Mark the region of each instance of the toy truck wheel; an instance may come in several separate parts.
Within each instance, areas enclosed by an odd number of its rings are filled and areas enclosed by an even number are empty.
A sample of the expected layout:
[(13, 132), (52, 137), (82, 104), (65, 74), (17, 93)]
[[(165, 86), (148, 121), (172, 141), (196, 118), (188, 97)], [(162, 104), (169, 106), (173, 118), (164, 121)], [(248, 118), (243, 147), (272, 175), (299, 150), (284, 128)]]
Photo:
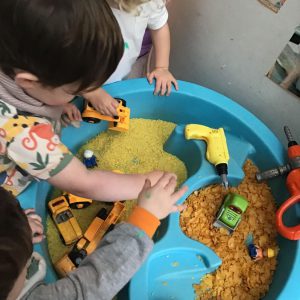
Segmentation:
[(111, 224), (108, 229), (107, 228), (106, 234), (113, 230), (115, 228), (115, 224)]
[(69, 203), (70, 208), (75, 209), (81, 208), (82, 207), (78, 207), (78, 203), (73, 203), (71, 204)]
[(124, 107), (126, 107), (126, 100), (125, 100), (121, 98), (114, 98), (118, 101), (121, 102)]
[(69, 257), (76, 267), (78, 267), (82, 261), (87, 255), (87, 253), (85, 249), (80, 249), (79, 251), (77, 250), (73, 250), (70, 252)]
[(59, 237), (61, 241), (64, 245), (66, 245), (65, 241), (62, 235), (62, 234), (59, 233)]
[(101, 120), (96, 118), (88, 117), (83, 117), (83, 119), (82, 117), (83, 121), (93, 124), (99, 123)]
[(74, 203), (70, 204), (70, 207), (73, 209), (80, 209), (88, 207), (90, 204), (91, 203)]
[(104, 208), (103, 208), (98, 212), (97, 217), (102, 218), (100, 219), (105, 220), (107, 218), (108, 214), (106, 209)]
[[(82, 204), (78, 204), (77, 207), (77, 208), (85, 208), (91, 205), (89, 204), (91, 203), (80, 203)], [(79, 207), (78, 206), (78, 205), (82, 205)]]
[[(114, 127), (117, 127), (118, 123), (118, 121), (114, 121), (116, 122), (113, 122)], [(120, 118), (117, 116), (113, 116), (115, 117), (113, 118), (118, 120)]]

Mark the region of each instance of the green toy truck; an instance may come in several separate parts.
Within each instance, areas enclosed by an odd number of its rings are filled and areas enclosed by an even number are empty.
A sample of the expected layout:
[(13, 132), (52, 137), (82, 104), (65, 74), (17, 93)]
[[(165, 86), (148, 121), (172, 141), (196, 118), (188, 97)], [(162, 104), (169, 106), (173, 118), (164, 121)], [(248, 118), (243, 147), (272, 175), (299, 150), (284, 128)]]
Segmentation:
[(226, 229), (231, 233), (236, 229), (241, 220), (242, 215), (246, 210), (248, 206), (248, 202), (245, 198), (240, 195), (234, 193), (230, 193), (225, 196), (225, 197), (224, 201), (218, 213), (216, 220), (213, 225), (216, 227), (222, 227)]

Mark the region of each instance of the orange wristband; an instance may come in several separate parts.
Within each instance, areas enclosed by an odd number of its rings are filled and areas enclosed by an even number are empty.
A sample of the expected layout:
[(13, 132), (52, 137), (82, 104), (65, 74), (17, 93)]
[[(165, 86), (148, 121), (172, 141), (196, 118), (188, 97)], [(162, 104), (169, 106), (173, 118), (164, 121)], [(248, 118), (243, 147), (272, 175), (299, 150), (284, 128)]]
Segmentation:
[(160, 221), (152, 214), (143, 208), (138, 206), (136, 206), (129, 217), (127, 222), (137, 227), (142, 230), (151, 238), (152, 238), (156, 230), (160, 224)]

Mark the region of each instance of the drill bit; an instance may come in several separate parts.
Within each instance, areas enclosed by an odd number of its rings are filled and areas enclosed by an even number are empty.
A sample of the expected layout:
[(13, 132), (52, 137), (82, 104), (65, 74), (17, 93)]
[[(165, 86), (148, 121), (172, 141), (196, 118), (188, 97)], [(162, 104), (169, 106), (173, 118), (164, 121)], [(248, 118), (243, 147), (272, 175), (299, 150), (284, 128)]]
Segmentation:
[(216, 169), (218, 174), (221, 178), (222, 184), (225, 188), (227, 190), (229, 185), (227, 176), (228, 172), (228, 169), (227, 164), (223, 163), (216, 165)]
[(256, 180), (259, 182), (280, 176), (288, 173), (291, 169), (290, 163), (286, 165), (280, 166), (272, 169), (261, 172), (256, 173)]
[(223, 185), (227, 190), (229, 185), (227, 176), (228, 172), (228, 167), (226, 163), (221, 163), (215, 166), (218, 174), (220, 177)]
[(226, 190), (228, 189), (229, 185), (228, 179), (226, 174), (222, 174), (220, 175), (222, 182), (222, 183)]
[(284, 130), (286, 137), (288, 141), (288, 147), (299, 144), (295, 141), (295, 140), (288, 126), (284, 126)]

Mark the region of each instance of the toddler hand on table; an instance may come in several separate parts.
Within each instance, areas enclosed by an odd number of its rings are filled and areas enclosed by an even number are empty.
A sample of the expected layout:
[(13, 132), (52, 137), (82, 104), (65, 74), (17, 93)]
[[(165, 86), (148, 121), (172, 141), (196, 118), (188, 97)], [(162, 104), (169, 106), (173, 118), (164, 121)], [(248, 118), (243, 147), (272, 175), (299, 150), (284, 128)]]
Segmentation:
[(147, 78), (150, 84), (152, 84), (154, 78), (155, 80), (156, 78), (156, 84), (154, 92), (155, 95), (165, 95), (169, 96), (171, 92), (171, 89), (172, 83), (177, 91), (178, 89), (178, 84), (176, 80), (169, 70), (167, 69), (169, 68), (155, 68), (153, 71), (147, 74)]

